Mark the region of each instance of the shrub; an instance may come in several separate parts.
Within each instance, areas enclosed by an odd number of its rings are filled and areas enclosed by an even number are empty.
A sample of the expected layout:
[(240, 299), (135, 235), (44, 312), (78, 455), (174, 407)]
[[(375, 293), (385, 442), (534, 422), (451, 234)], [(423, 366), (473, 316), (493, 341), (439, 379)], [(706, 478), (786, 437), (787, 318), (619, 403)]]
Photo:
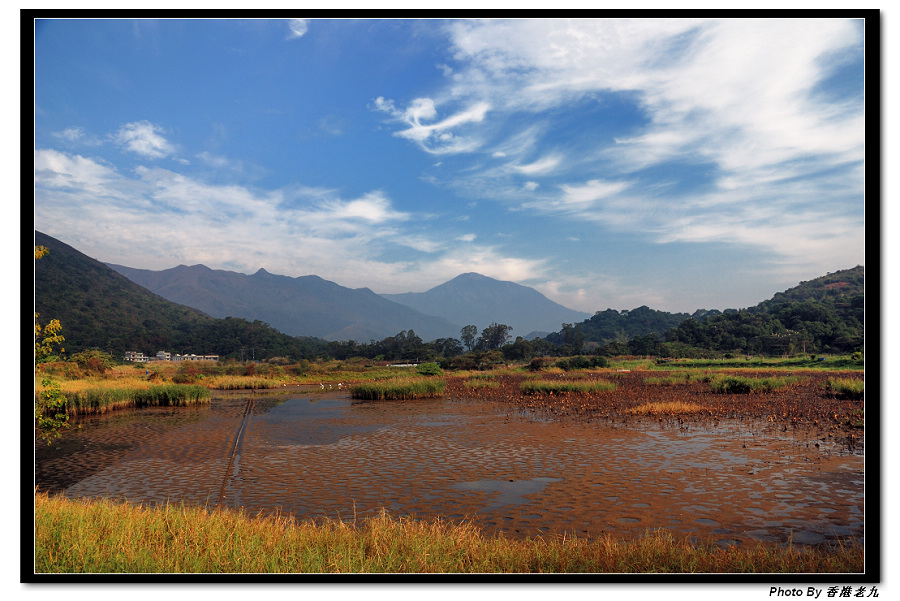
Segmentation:
[(77, 364), (81, 369), (88, 373), (104, 373), (113, 366), (115, 362), (112, 356), (101, 351), (95, 350), (88, 350), (75, 354), (70, 359)]
[(577, 356), (566, 359), (562, 359), (556, 362), (556, 366), (566, 371), (595, 368), (600, 367), (608, 367), (609, 363), (606, 358), (598, 355), (592, 356)]
[(539, 371), (543, 370), (546, 366), (549, 360), (543, 357), (534, 357), (530, 362), (527, 369), (530, 371)]
[(416, 372), (422, 375), (429, 376), (442, 375), (443, 373), (442, 368), (436, 363), (431, 362), (427, 363), (422, 363), (417, 366)]

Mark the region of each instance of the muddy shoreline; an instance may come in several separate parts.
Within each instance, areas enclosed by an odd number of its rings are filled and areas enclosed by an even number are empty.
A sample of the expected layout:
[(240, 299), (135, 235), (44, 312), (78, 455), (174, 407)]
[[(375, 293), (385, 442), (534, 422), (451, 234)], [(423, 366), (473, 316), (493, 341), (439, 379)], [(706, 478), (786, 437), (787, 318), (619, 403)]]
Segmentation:
[[(377, 514), (384, 507), (391, 515), (473, 521), (485, 530), (515, 537), (568, 535), (634, 537), (658, 528), (727, 545), (761, 542), (819, 545), (841, 540), (864, 541), (865, 482), (861, 432), (852, 446), (834, 429), (812, 419), (769, 421), (764, 415), (689, 419), (667, 416), (601, 419), (602, 410), (565, 416), (575, 400), (528, 400), (512, 403), (496, 397), (497, 389), (476, 396), (450, 385), (445, 399), (370, 404), (350, 400), (345, 392), (315, 394), (300, 390), (269, 394), (215, 394), (209, 408), (153, 408), (81, 420), (82, 429), (69, 431), (56, 449), (36, 448), (35, 478), (39, 488), (71, 497), (107, 497), (148, 504), (181, 503), (242, 508), (249, 513), (287, 512), (301, 519), (325, 517), (351, 521)], [(235, 436), (243, 422), (240, 446), (235, 450)], [(253, 411), (243, 416), (251, 397)]]

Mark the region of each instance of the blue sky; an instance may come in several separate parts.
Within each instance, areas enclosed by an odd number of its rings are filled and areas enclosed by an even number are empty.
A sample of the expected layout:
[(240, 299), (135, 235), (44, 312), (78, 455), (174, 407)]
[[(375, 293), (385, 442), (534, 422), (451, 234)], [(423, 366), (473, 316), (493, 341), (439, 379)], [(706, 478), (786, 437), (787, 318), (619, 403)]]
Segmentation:
[(35, 35), (34, 219), (37, 228), (102, 261), (155, 270), (193, 263), (251, 274), (260, 268), (290, 276), (316, 274), (340, 284), (385, 293), (423, 291), (469, 270), (534, 287), (558, 303), (587, 312), (644, 306), (671, 311), (748, 307), (804, 280), (865, 263), (864, 31), (861, 21), (828, 19), (415, 21), (415, 20), (59, 20), (38, 22)]

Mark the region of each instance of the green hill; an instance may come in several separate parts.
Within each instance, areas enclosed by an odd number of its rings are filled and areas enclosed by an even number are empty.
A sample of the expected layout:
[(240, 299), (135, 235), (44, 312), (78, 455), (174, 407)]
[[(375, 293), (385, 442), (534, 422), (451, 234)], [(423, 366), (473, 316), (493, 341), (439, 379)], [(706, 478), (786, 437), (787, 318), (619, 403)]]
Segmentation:
[(802, 353), (848, 353), (863, 350), (865, 345), (865, 267), (858, 266), (852, 269), (837, 271), (781, 292), (749, 309), (716, 315), (702, 320), (688, 319), (664, 335), (666, 340), (698, 349), (720, 352), (772, 355)]
[(605, 310), (583, 322), (565, 327), (559, 332), (545, 337), (548, 342), (563, 346), (562, 350), (570, 353), (595, 350), (606, 355), (631, 354), (639, 355), (696, 356), (731, 353), (774, 355), (801, 353), (848, 353), (864, 350), (865, 298), (865, 267), (858, 266), (851, 269), (834, 272), (781, 292), (751, 308), (740, 310), (697, 310), (691, 315), (684, 313), (674, 314), (642, 307), (629, 311)]
[(198, 310), (171, 302), (130, 281), (110, 268), (56, 239), (35, 231), (35, 245), (46, 247), (50, 253), (35, 262), (35, 312), (40, 315), (39, 322), (45, 325), (51, 318), (60, 320), (65, 341), (64, 347), (69, 355), (88, 349), (97, 349), (118, 357), (130, 350), (153, 354), (160, 350), (180, 353), (217, 354), (222, 358), (254, 355), (258, 359), (274, 356), (304, 357), (324, 348), (324, 342), (310, 338), (295, 338), (279, 332), (263, 322), (232, 318), (215, 319)]
[(619, 311), (612, 309), (597, 312), (589, 319), (570, 327), (565, 327), (558, 332), (547, 336), (546, 339), (555, 344), (568, 345), (589, 344), (604, 345), (615, 342), (625, 343), (634, 338), (651, 334), (662, 334), (690, 317), (687, 313), (671, 313), (655, 310), (645, 306), (632, 309)]

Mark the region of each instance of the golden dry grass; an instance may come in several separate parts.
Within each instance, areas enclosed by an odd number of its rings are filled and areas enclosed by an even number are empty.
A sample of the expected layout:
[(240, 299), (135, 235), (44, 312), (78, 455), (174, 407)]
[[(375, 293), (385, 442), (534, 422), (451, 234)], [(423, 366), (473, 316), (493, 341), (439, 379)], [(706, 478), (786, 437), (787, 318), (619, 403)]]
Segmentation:
[(677, 401), (660, 401), (656, 402), (647, 402), (627, 410), (628, 413), (639, 415), (662, 414), (684, 414), (695, 413), (703, 410), (702, 406), (696, 403)]

